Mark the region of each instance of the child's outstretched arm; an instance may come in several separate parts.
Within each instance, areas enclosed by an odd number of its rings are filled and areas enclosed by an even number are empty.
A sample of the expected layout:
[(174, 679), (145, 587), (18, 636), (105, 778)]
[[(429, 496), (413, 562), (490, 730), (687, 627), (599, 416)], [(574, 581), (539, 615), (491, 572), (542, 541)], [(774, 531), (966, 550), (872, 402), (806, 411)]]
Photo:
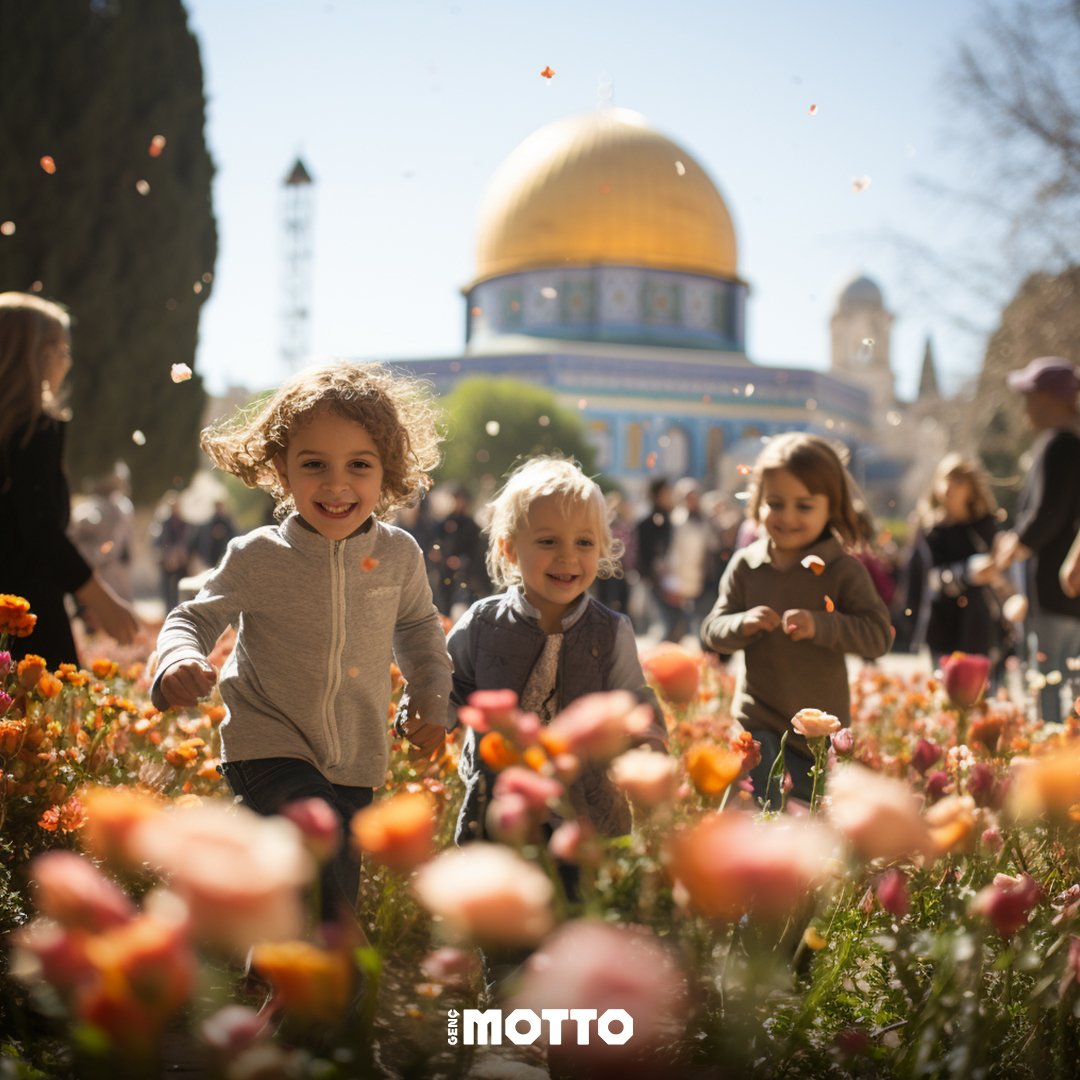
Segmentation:
[(442, 626), (433, 602), (421, 552), (414, 542), (415, 556), (406, 580), (402, 584), (393, 646), (396, 660), (407, 683), (404, 714), (397, 727), (417, 749), (419, 756), (427, 756), (442, 744), (448, 725), (448, 708), (451, 686), (451, 663)]
[(772, 632), (782, 624), (780, 614), (765, 604), (749, 607), (745, 589), (748, 575), (753, 572), (747, 562), (743, 551), (738, 551), (726, 569), (720, 584), (719, 595), (713, 608), (702, 624), (701, 639), (706, 648), (719, 653), (731, 653), (744, 648), (760, 634)]

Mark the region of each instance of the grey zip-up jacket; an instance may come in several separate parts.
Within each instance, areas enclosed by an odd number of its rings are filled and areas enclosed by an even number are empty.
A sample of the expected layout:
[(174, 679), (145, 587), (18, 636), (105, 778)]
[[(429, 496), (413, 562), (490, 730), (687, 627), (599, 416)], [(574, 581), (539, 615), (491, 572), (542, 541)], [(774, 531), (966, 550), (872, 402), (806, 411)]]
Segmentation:
[(380, 788), (385, 782), (388, 759), (388, 711), (391, 693), (390, 664), (395, 658), (426, 721), (445, 725), (452, 668), (419, 548), (408, 532), (375, 520), (343, 541), (330, 541), (309, 527), (294, 512), (278, 526), (260, 528), (230, 542), (224, 559), (194, 599), (180, 605), (168, 615), (158, 639), (158, 670), (150, 693), (156, 707), (166, 707), (159, 688), (163, 674), (178, 661), (205, 658), (226, 626), (237, 627), (236, 647), (221, 672), (220, 689), (228, 714), (221, 727), (223, 761), (291, 757), (312, 763), (334, 784)]

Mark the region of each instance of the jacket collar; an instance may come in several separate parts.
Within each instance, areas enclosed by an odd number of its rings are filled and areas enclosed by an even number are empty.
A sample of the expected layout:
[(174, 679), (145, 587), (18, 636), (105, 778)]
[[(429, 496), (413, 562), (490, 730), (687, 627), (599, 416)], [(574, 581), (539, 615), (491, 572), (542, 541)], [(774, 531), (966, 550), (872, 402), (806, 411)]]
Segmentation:
[[(504, 595), (503, 602), (506, 608), (519, 617), (538, 624), (540, 620), (540, 613), (525, 597), (520, 585), (515, 584), (509, 587)], [(564, 632), (570, 629), (583, 615), (589, 603), (590, 598), (588, 593), (583, 593), (579, 599), (564, 616), (560, 623)]]
[(343, 541), (331, 541), (305, 522), (298, 513), (292, 512), (278, 526), (280, 534), (290, 546), (302, 552), (313, 555), (325, 552), (336, 543), (344, 542), (350, 550), (360, 554), (368, 552), (374, 548), (375, 538), (378, 531), (378, 523), (374, 516), (369, 517), (361, 526)]

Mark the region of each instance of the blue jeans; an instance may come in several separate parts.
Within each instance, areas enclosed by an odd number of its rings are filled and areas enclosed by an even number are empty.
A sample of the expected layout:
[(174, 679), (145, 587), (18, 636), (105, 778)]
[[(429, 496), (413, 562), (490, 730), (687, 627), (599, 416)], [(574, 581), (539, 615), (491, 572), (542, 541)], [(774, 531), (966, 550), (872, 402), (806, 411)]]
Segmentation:
[(1031, 625), (1037, 640), (1038, 651), (1046, 656), (1046, 661), (1039, 661), (1039, 670), (1044, 673), (1059, 672), (1062, 679), (1055, 685), (1046, 685), (1041, 692), (1041, 711), (1043, 719), (1049, 723), (1059, 723), (1061, 719), (1061, 697), (1063, 690), (1069, 691), (1069, 701), (1073, 700), (1071, 685), (1076, 674), (1070, 670), (1067, 661), (1080, 658), (1080, 619), (1068, 615), (1040, 612), (1033, 615)]
[(323, 865), (320, 872), (320, 914), (324, 922), (340, 917), (343, 909), (354, 917), (358, 896), (361, 864), (359, 856), (354, 852), (349, 825), (354, 814), (373, 801), (373, 788), (344, 786), (331, 783), (313, 765), (298, 759), (280, 757), (226, 762), (220, 767), (239, 803), (264, 816), (276, 815), (287, 803), (312, 797), (322, 798), (337, 812), (341, 820), (341, 848), (335, 857)]

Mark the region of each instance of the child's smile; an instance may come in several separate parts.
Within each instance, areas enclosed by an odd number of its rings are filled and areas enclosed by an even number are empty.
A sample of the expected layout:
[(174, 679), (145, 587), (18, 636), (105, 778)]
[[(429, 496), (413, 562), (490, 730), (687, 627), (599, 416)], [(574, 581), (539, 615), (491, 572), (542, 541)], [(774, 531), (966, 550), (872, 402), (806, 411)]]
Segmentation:
[(321, 410), (291, 432), (284, 459), (276, 458), (275, 463), (287, 491), (293, 496), (299, 515), (322, 535), (332, 540), (343, 540), (357, 530), (373, 512), (381, 493), (383, 468), (377, 447), (366, 430), (359, 424), (327, 410)]
[(548, 633), (561, 631), (561, 619), (568, 609), (595, 580), (599, 561), (599, 535), (594, 507), (553, 495), (536, 498), (530, 505), (527, 519), (514, 535), (502, 541), (504, 554), (520, 570), (525, 598), (541, 613), (541, 625)]

